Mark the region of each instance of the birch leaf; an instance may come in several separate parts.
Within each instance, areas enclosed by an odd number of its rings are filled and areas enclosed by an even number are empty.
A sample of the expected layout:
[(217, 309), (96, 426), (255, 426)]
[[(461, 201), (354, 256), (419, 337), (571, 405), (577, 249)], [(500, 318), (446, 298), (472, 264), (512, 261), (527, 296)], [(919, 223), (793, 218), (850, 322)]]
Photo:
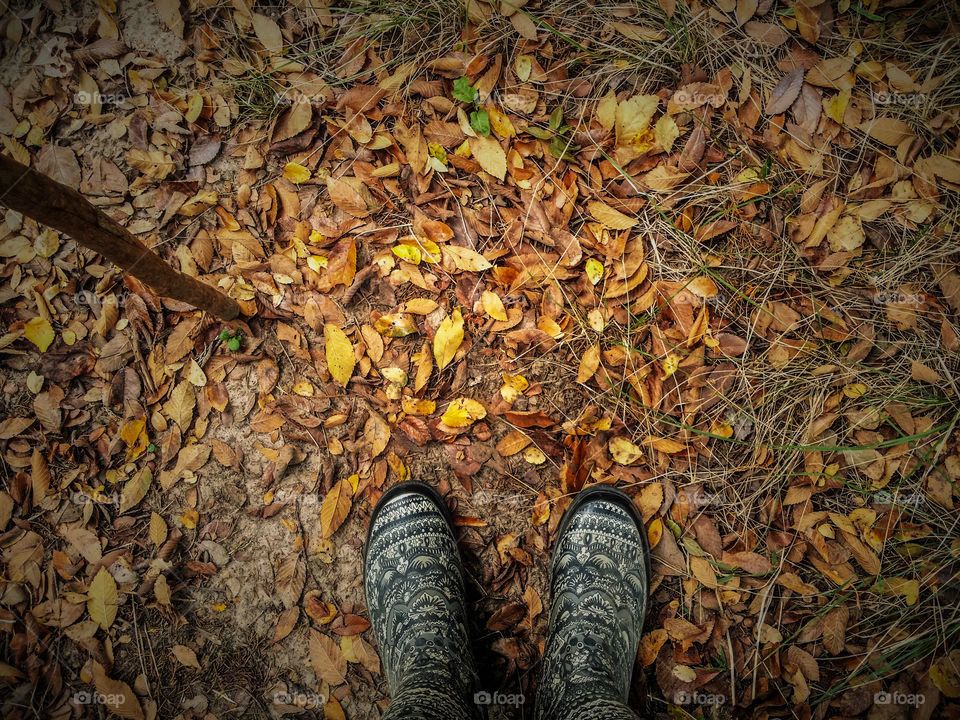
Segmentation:
[(328, 368), (333, 379), (344, 388), (348, 384), (353, 373), (355, 365), (355, 354), (353, 345), (342, 329), (333, 323), (328, 323), (323, 327), (326, 340), (325, 351)]
[(471, 153), (483, 170), (501, 181), (505, 180), (506, 168), (506, 155), (499, 141), (492, 137), (477, 136), (469, 138), (469, 145)]
[(108, 630), (114, 622), (118, 610), (117, 605), (118, 593), (116, 583), (113, 577), (104, 567), (100, 567), (88, 590), (87, 597), (87, 609), (91, 619), (95, 622), (104, 630)]
[(464, 324), (460, 308), (456, 308), (453, 313), (442, 321), (434, 337), (433, 352), (438, 369), (442, 371), (454, 358), (458, 349), (462, 343), (464, 336)]

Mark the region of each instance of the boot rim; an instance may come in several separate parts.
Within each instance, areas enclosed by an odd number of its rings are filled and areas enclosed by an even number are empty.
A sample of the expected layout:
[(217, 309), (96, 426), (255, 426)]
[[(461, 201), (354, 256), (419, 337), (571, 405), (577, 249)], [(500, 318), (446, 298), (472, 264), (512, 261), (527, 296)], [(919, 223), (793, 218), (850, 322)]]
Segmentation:
[[(567, 529), (575, 512), (588, 502), (599, 499), (605, 499), (624, 507), (635, 523), (640, 536), (643, 550), (644, 566), (648, 587), (652, 575), (651, 554), (646, 526), (639, 511), (634, 502), (622, 489), (609, 485), (598, 483), (585, 488), (578, 493), (565, 512), (557, 531), (554, 546)], [(644, 610), (646, 611), (649, 598), (644, 599)], [(552, 554), (551, 565), (552, 559), (557, 556)]]
[(370, 538), (372, 530), (380, 513), (390, 500), (399, 495), (407, 493), (419, 494), (431, 500), (445, 520), (451, 533), (455, 537), (453, 516), (445, 501), (436, 489), (430, 485), (420, 481), (407, 480), (395, 484), (386, 490), (377, 502), (372, 512), (366, 534), (363, 550), (363, 561), (364, 577), (366, 577), (368, 551), (370, 546)]

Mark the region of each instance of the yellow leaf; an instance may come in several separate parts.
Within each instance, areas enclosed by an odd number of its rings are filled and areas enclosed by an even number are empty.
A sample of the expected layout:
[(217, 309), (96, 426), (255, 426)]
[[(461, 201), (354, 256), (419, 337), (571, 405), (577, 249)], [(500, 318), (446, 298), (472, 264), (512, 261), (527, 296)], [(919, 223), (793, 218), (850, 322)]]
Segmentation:
[(867, 387), (862, 383), (853, 383), (843, 387), (843, 393), (846, 397), (854, 399), (861, 397), (867, 392)]
[(404, 394), (401, 399), (402, 408), (404, 413), (408, 415), (419, 415), (424, 416), (432, 414), (436, 408), (436, 403), (432, 400), (420, 400)]
[(524, 458), (529, 464), (536, 465), (542, 465), (546, 460), (546, 456), (540, 449), (534, 446), (529, 446), (524, 452)]
[(609, 450), (615, 462), (622, 465), (630, 465), (640, 460), (643, 456), (642, 450), (632, 442), (623, 437), (618, 436), (611, 439), (609, 443)]
[(293, 386), (292, 390), (294, 393), (303, 397), (313, 397), (315, 393), (315, 388), (309, 381), (303, 380), (298, 382)]
[(404, 303), (403, 308), (405, 312), (421, 315), (428, 315), (438, 308), (438, 303), (428, 298), (412, 298)]
[(595, 344), (586, 350), (581, 358), (576, 382), (585, 383), (592, 378), (599, 366), (600, 360), (600, 348), (599, 344)]
[(657, 546), (663, 534), (663, 524), (661, 518), (654, 518), (647, 529), (649, 546), (652, 551)]
[(616, 114), (618, 103), (614, 91), (610, 89), (607, 94), (598, 102), (595, 113), (595, 116), (604, 131), (608, 132), (613, 129), (616, 119)]
[(562, 329), (558, 323), (550, 317), (541, 314), (537, 321), (537, 327), (539, 329), (555, 339), (559, 339), (564, 334)]
[(302, 183), (310, 179), (311, 173), (309, 169), (299, 164), (291, 162), (286, 164), (284, 167), (283, 174), (284, 178), (295, 184)]
[(493, 107), (487, 107), (490, 125), (493, 132), (496, 136), (502, 139), (508, 139), (516, 135), (516, 131), (508, 116)]
[(456, 428), (469, 426), (474, 422), (483, 418), (486, 416), (486, 409), (482, 404), (475, 400), (469, 398), (461, 397), (453, 401), (442, 415), (441, 419), (446, 426)]
[(503, 374), (504, 385), (500, 388), (500, 393), (505, 401), (512, 404), (529, 386), (529, 382), (522, 376), (514, 376), (507, 374)]
[(673, 118), (668, 115), (663, 115), (656, 123), (654, 129), (655, 137), (658, 143), (666, 153), (670, 152), (674, 142), (679, 136), (680, 132)]
[(489, 268), (493, 265), (479, 253), (469, 248), (452, 245), (445, 245), (443, 248), (443, 254), (452, 260), (454, 264), (458, 269), (471, 272), (480, 272)]
[(947, 698), (960, 698), (960, 651), (954, 650), (946, 657), (941, 658), (930, 666), (928, 673), (933, 683)]
[(900, 595), (904, 596), (907, 606), (912, 606), (917, 603), (919, 596), (919, 585), (917, 580), (902, 578), (892, 577), (884, 580), (884, 595)]
[(434, 338), (433, 353), (438, 369), (442, 371), (454, 358), (458, 349), (462, 343), (464, 336), (464, 324), (460, 308), (456, 308), (452, 314), (442, 320)]
[(186, 371), (184, 374), (184, 378), (193, 385), (197, 387), (204, 387), (207, 382), (207, 378), (201, 366), (197, 363), (195, 359), (191, 358)]
[(824, 113), (831, 119), (838, 124), (842, 124), (847, 105), (851, 96), (851, 91), (848, 89), (841, 91), (836, 95), (828, 99), (824, 99), (822, 102)]
[(324, 498), (320, 514), (322, 538), (329, 538), (344, 522), (351, 508), (351, 483), (345, 478), (337, 482), (331, 489)]
[(417, 246), (409, 244), (401, 244), (393, 247), (392, 252), (398, 257), (415, 265), (420, 263), (422, 258), (420, 250)]
[(670, 377), (678, 368), (680, 360), (679, 356), (671, 353), (665, 359), (662, 364), (664, 374), (664, 378)]
[(506, 172), (506, 155), (500, 143), (493, 137), (476, 136), (468, 139), (470, 151), (481, 167), (485, 171), (503, 182)]
[(481, 303), (486, 313), (492, 318), (499, 321), (507, 321), (508, 317), (503, 303), (500, 297), (495, 293), (486, 289), (482, 294), (481, 299)]
[(308, 267), (316, 273), (320, 273), (320, 271), (328, 266), (328, 258), (323, 256), (315, 255), (310, 255), (307, 259)]
[(324, 327), (326, 342), (325, 350), (328, 368), (334, 380), (345, 388), (349, 382), (355, 366), (355, 355), (353, 345), (341, 328), (332, 323), (327, 323)]
[(376, 320), (373, 327), (382, 335), (393, 338), (406, 336), (418, 332), (418, 329), (414, 320), (410, 315), (403, 313), (389, 313)]
[(593, 285), (597, 285), (603, 277), (604, 273), (604, 268), (602, 263), (594, 258), (589, 258), (586, 262), (585, 270), (588, 278)]
[(116, 583), (113, 577), (105, 568), (101, 566), (89, 587), (87, 595), (87, 609), (91, 619), (95, 622), (104, 630), (108, 630), (115, 620), (117, 613), (117, 601), (118, 595)]
[(532, 72), (534, 56), (527, 54), (519, 55), (515, 58), (514, 67), (518, 79), (522, 82), (526, 82), (529, 78)]
[(721, 437), (728, 438), (732, 437), (733, 433), (733, 427), (728, 423), (724, 422), (714, 421), (711, 425), (709, 432), (714, 435), (717, 435)]
[(55, 338), (55, 334), (50, 324), (43, 318), (38, 316), (28, 321), (24, 327), (24, 335), (42, 352), (46, 351)]
[(638, 223), (638, 219), (629, 217), (605, 203), (600, 201), (590, 201), (588, 204), (588, 209), (595, 219), (603, 225), (609, 228), (619, 230), (629, 229)]
[(199, 521), (199, 514), (195, 509), (189, 508), (184, 511), (184, 513), (179, 517), (185, 528), (190, 529), (195, 529), (197, 524)]
[(654, 95), (639, 95), (619, 103), (616, 112), (616, 135), (617, 145), (627, 145), (633, 142), (648, 129), (651, 120), (659, 104), (659, 98)]

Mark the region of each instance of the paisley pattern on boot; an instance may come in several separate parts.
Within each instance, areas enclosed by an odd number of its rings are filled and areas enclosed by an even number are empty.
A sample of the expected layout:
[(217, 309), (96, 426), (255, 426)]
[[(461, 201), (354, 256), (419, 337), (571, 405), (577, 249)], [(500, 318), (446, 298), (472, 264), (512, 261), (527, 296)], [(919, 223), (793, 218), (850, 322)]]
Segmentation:
[(595, 486), (580, 493), (566, 513), (560, 527), (552, 558), (551, 611), (534, 715), (537, 720), (594, 720), (635, 719), (637, 715), (626, 706), (632, 672), (637, 653), (648, 601), (649, 555), (644, 526), (629, 496), (608, 486)]
[(404, 482), (384, 494), (374, 511), (367, 538), (364, 574), (364, 586), (369, 617), (374, 631), (392, 700), (383, 718), (455, 720), (481, 717), (473, 695), (478, 686), (478, 677), (467, 631), (463, 572), (448, 510), (438, 494), (422, 483)]

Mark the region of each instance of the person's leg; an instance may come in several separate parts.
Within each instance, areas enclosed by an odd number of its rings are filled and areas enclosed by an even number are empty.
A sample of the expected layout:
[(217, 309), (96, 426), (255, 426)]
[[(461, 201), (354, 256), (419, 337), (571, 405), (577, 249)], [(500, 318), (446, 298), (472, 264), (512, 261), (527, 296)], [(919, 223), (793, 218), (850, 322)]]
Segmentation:
[(552, 557), (551, 610), (534, 714), (536, 720), (639, 720), (626, 703), (647, 605), (649, 570), (649, 553), (644, 525), (632, 501), (625, 493), (608, 486), (594, 486), (580, 493), (571, 505), (561, 523)]
[(478, 676), (467, 632), (463, 572), (449, 512), (440, 496), (427, 485), (404, 481), (384, 494), (373, 513), (365, 547), (364, 584), (367, 606), (391, 696), (391, 702), (384, 715), (385, 720), (473, 720), (481, 716), (473, 696), (478, 684)]

